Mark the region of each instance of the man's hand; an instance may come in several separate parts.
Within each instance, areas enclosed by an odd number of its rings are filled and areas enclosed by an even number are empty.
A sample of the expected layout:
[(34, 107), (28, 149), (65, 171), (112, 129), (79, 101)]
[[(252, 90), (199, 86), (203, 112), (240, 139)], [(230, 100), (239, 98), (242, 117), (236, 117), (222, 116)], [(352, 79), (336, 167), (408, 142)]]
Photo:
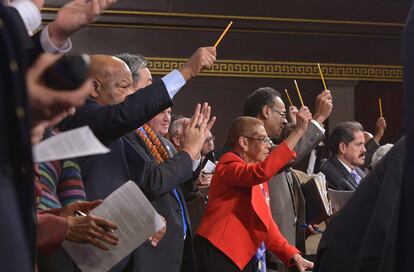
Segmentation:
[(190, 121), (183, 124), (183, 142), (182, 144), (183, 148), (182, 150), (187, 152), (193, 160), (199, 159), (201, 150), (207, 136), (207, 132), (211, 129), (215, 121), (215, 117), (210, 118), (211, 110), (210, 106), (208, 106), (208, 103), (204, 103), (202, 108), (200, 104), (197, 104), (194, 114), (190, 120)]
[(383, 117), (379, 117), (376, 122), (375, 129), (375, 134), (373, 138), (376, 143), (379, 144), (384, 134), (386, 127), (386, 122), (384, 118)]
[(211, 173), (205, 173), (202, 171), (201, 170), (197, 183), (198, 189), (200, 189), (209, 188), (210, 186), (211, 181), (213, 174)]
[(89, 80), (76, 90), (66, 91), (58, 91), (46, 87), (42, 77), (46, 69), (59, 59), (60, 55), (55, 55), (48, 53), (43, 53), (36, 61), (32, 67), (28, 70), (26, 78), (30, 104), (33, 112), (33, 125), (37, 125), (39, 122), (48, 121), (52, 124), (56, 123), (56, 118), (58, 119), (65, 115), (73, 111), (73, 107), (77, 107), (82, 105), (89, 94), (91, 87), (91, 83)]
[(295, 131), (299, 132), (302, 135), (307, 130), (309, 122), (312, 118), (312, 115), (308, 108), (306, 106), (302, 106), (304, 107), (301, 107), (296, 116), (296, 124)]
[(92, 0), (88, 1), (82, 0), (73, 0), (65, 5), (59, 10), (55, 19), (49, 26), (49, 35), (53, 44), (57, 47), (61, 47), (72, 34), (79, 30), (87, 25), (96, 21), (100, 14), (111, 5), (115, 3), (118, 0)]
[(216, 49), (213, 47), (202, 47), (197, 50), (190, 58), (186, 63), (182, 65), (179, 69), (185, 80), (187, 81), (193, 77), (195, 77), (205, 69), (211, 68), (216, 59)]
[(329, 90), (325, 90), (317, 96), (315, 110), (314, 116), (314, 120), (318, 122), (322, 127), (324, 122), (330, 115), (333, 107), (332, 96)]
[(296, 265), (299, 270), (299, 271), (303, 272), (307, 270), (308, 269), (312, 269), (314, 265), (313, 262), (311, 262), (305, 259), (299, 254), (295, 254), (292, 258), (291, 261), (295, 265)]
[(296, 125), (296, 116), (298, 112), (298, 110), (296, 106), (291, 106), (290, 105), (289, 110), (287, 117), (288, 123), (292, 123), (292, 124)]
[[(152, 246), (155, 247), (164, 236), (166, 232), (166, 225), (158, 231), (152, 236), (149, 238), (149, 242), (150, 240)], [(165, 218), (161, 216), (162, 220), (166, 223), (166, 222)]]

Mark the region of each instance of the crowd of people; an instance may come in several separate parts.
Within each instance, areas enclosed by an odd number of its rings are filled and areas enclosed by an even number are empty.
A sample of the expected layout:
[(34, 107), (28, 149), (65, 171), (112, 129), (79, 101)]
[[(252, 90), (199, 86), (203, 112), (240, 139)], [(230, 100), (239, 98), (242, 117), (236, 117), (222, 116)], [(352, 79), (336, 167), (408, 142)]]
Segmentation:
[[(61, 8), (53, 22), (41, 28), (42, 0), (0, 1), (0, 44), (2, 53), (0, 76), (0, 174), (1, 248), (0, 267), (5, 271), (78, 271), (76, 265), (62, 247), (64, 241), (91, 244), (98, 250), (109, 250), (120, 243), (117, 223), (88, 213), (128, 180), (134, 181), (167, 224), (113, 267), (110, 271), (271, 271), (314, 270), (319, 271), (378, 271), (386, 245), (396, 243), (387, 234), (397, 232), (396, 223), (385, 224), (382, 216), (392, 214), (397, 208), (403, 178), (405, 139), (400, 140), (394, 145), (379, 145), (386, 130), (386, 120), (378, 117), (373, 135), (353, 120), (336, 124), (327, 139), (325, 125), (335, 105), (330, 90), (322, 90), (317, 97), (313, 112), (307, 107), (286, 107), (280, 93), (271, 87), (257, 88), (247, 97), (241, 115), (231, 123), (225, 144), (220, 147), (215, 146), (213, 109), (207, 103), (195, 104), (194, 115), (186, 116), (173, 112), (173, 98), (187, 82), (212, 66), (216, 59), (216, 47), (200, 47), (181, 67), (154, 81), (147, 60), (141, 54), (90, 55), (89, 79), (75, 90), (56, 90), (48, 87), (43, 73), (72, 48), (70, 36), (92, 22), (116, 0), (72, 0)], [(310, 199), (305, 199), (301, 187), (304, 181), (297, 175), (296, 167), (309, 160), (308, 174), (324, 173), (327, 189), (355, 192), (346, 205), (328, 220), (314, 263), (308, 259), (305, 245), (307, 237), (320, 233), (320, 226), (306, 221), (306, 206)], [(32, 146), (45, 139), (85, 125), (90, 127), (97, 139), (110, 149), (110, 153), (63, 160), (33, 163)], [(332, 156), (324, 157), (315, 151), (324, 141)], [(79, 211), (86, 216), (76, 216)]]

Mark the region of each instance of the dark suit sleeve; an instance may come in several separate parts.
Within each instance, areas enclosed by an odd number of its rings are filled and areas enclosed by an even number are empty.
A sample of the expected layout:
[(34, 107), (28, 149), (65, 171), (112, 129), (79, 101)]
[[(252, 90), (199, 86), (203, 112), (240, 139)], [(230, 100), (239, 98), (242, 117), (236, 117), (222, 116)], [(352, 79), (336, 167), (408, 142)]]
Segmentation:
[(76, 110), (74, 115), (64, 120), (59, 126), (63, 130), (67, 130), (72, 129), (86, 125), (90, 127), (99, 140), (108, 145), (121, 136), (143, 125), (153, 117), (165, 109), (173, 105), (162, 79), (156, 82), (128, 96), (124, 102), (116, 105), (101, 106), (90, 100), (84, 105)]
[(177, 152), (172, 158), (158, 165), (153, 158), (149, 156), (139, 144), (131, 144), (130, 140), (124, 140), (125, 151), (131, 177), (138, 185), (149, 200), (155, 199), (166, 193), (168, 193), (175, 187), (190, 179), (193, 175), (192, 164), (192, 160), (188, 153), (181, 151)]
[(327, 183), (329, 188), (337, 190), (354, 191), (355, 189), (356, 188), (352, 187), (343, 175), (336, 167), (336, 166), (332, 164), (330, 160), (329, 160), (321, 167), (321, 172), (325, 175)]
[(363, 171), (364, 170), (371, 164), (373, 155), (375, 152), (380, 146), (379, 144), (375, 142), (373, 138), (370, 140), (369, 140), (365, 146), (366, 150), (365, 156), (365, 160), (364, 164), (360, 167)]

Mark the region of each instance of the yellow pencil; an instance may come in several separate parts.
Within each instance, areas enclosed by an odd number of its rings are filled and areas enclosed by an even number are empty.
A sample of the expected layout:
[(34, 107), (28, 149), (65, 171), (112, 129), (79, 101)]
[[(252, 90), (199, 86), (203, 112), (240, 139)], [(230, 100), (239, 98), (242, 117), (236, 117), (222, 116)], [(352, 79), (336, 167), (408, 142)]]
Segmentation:
[(304, 104), (300, 91), (296, 80), (294, 80), (294, 82), (298, 95), (302, 106), (304, 106)]
[(382, 105), (381, 98), (378, 98), (379, 109), (380, 113), (380, 117), (383, 117)]
[(223, 32), (219, 38), (216, 42), (214, 46), (215, 49), (219, 44), (229, 29), (233, 23), (233, 21), (230, 21), (226, 28)]
[(324, 89), (327, 90), (327, 86), (323, 75), (321, 67), (319, 63), (317, 63), (320, 75), (324, 86)]
[(292, 105), (293, 107), (293, 105), (292, 101), (290, 97), (287, 89), (285, 89), (285, 92), (287, 97), (291, 107)]

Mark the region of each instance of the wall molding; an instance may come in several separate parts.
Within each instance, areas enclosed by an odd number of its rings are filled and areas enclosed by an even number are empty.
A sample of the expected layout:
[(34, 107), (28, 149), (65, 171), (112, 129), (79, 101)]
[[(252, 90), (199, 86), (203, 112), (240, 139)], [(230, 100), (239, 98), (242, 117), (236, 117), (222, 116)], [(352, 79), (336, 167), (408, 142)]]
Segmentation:
[[(134, 10), (107, 10), (102, 13), (108, 15), (138, 15), (145, 16), (168, 17), (190, 18), (217, 19), (232, 20), (255, 21), (276, 22), (280, 22), (322, 24), (339, 25), (370, 26), (393, 27), (401, 28), (404, 27), (404, 23), (396, 22), (382, 22), (366, 21), (344, 20), (330, 20), (324, 19), (302, 18), (273, 17), (253, 16), (220, 15), (216, 14), (185, 13), (159, 12), (142, 11)], [(57, 12), (60, 8), (50, 7), (45, 7), (41, 10), (44, 12)]]
[[(316, 63), (302, 62), (286, 62), (233, 60), (217, 60), (211, 69), (203, 72), (200, 76), (230, 77), (267, 78), (300, 79), (320, 79), (319, 72)], [(386, 65), (352, 64), (321, 63), (322, 70), (325, 78), (329, 80), (378, 81), (385, 82), (402, 82), (402, 66)], [(180, 67), (186, 60), (182, 58), (170, 58), (148, 57), (151, 72), (156, 75), (164, 75), (173, 69)]]

